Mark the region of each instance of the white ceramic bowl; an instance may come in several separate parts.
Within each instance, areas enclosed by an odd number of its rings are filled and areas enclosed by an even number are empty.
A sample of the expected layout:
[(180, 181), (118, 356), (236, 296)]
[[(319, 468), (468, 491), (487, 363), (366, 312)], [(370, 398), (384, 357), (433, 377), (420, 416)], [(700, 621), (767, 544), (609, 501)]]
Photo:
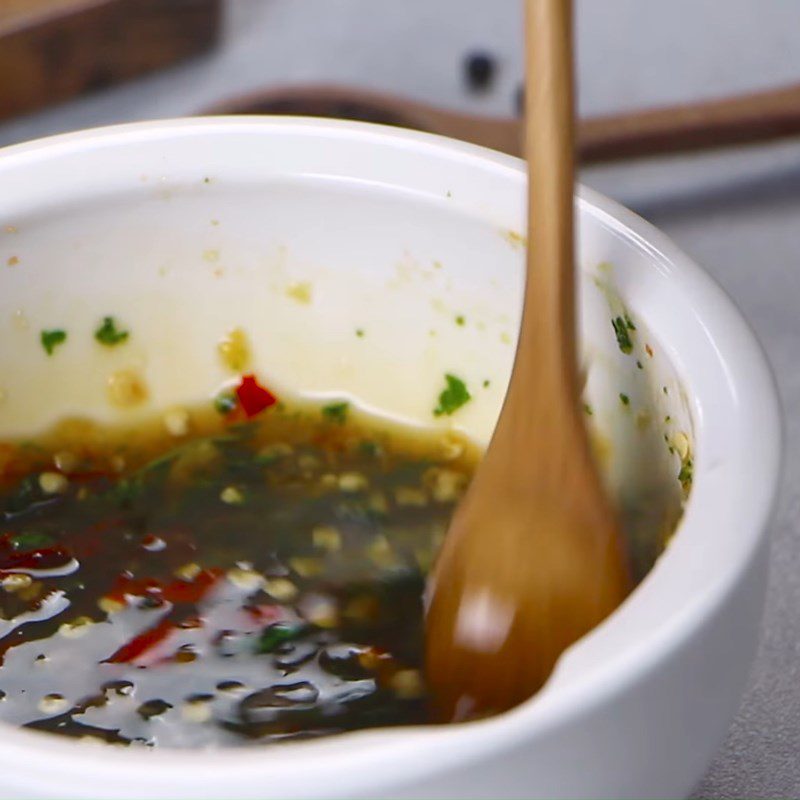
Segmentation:
[[(230, 326), (245, 326), (255, 344), (258, 370), (280, 389), (351, 397), (368, 406), (419, 424), (433, 424), (430, 412), (444, 371), (460, 371), (476, 398), (454, 421), (485, 442), (500, 408), (518, 321), (523, 252), (518, 232), (524, 221), (524, 167), (518, 160), (441, 138), (368, 125), (298, 119), (218, 118), (151, 123), (84, 132), (10, 148), (0, 153), (0, 437), (35, 432), (62, 413), (79, 411), (111, 420), (121, 415), (106, 404), (104, 386), (110, 370), (133, 367), (145, 374), (155, 408), (206, 398), (224, 378), (213, 345)], [(216, 751), (131, 751), (88, 745), (3, 725), (0, 741), (0, 783), (5, 797), (160, 798), (373, 797), (679, 797), (701, 776), (737, 705), (756, 645), (766, 579), (766, 532), (779, 472), (780, 430), (775, 389), (762, 353), (736, 309), (713, 282), (657, 230), (605, 198), (583, 189), (579, 202), (584, 348), (593, 421), (609, 440), (608, 482), (623, 503), (629, 486), (648, 492), (648, 474), (675, 476), (675, 457), (653, 443), (686, 431), (693, 451), (694, 485), (683, 520), (667, 551), (619, 611), (565, 654), (542, 693), (509, 714), (462, 726), (384, 729), (271, 748)], [(91, 330), (105, 313), (119, 316), (133, 333), (129, 347), (105, 353), (92, 342)], [(609, 319), (624, 307), (637, 322), (636, 353), (627, 357), (617, 350)], [(41, 327), (67, 327), (70, 343), (48, 360), (37, 342)], [(631, 406), (622, 408), (617, 392), (630, 394)], [(668, 413), (672, 428), (658, 427)]]

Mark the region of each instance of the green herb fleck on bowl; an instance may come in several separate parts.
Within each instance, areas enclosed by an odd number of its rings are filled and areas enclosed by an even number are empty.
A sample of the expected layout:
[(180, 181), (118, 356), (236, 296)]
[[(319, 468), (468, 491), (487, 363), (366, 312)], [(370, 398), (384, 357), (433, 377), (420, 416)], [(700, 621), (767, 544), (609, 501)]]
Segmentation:
[(439, 396), (439, 403), (433, 412), (434, 416), (451, 415), (460, 408), (472, 399), (463, 381), (457, 377), (447, 373), (445, 376), (446, 383), (446, 387)]
[(693, 478), (693, 463), (692, 459), (688, 459), (682, 463), (681, 468), (678, 475), (678, 479), (684, 489), (688, 491), (691, 486)]
[(129, 337), (129, 332), (119, 329), (114, 318), (110, 316), (105, 316), (101, 325), (96, 331), (94, 335), (96, 340), (103, 345), (109, 347), (118, 345), (124, 343)]
[(40, 339), (41, 343), (48, 356), (52, 355), (57, 346), (62, 344), (66, 341), (67, 337), (66, 331), (59, 329), (41, 330)]
[(625, 354), (630, 354), (633, 349), (633, 343), (631, 339), (629, 331), (636, 328), (629, 328), (627, 321), (627, 314), (625, 320), (621, 315), (612, 320), (612, 324), (617, 340), (618, 345), (621, 351)]

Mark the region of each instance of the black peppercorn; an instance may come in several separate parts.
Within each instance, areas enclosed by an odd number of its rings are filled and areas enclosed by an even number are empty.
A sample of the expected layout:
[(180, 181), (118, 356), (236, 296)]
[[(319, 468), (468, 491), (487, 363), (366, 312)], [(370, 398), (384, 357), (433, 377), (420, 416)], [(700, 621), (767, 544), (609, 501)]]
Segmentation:
[(469, 87), (474, 90), (478, 90), (487, 89), (492, 82), (496, 71), (496, 63), (494, 57), (485, 52), (474, 52), (467, 55), (464, 65), (466, 78)]

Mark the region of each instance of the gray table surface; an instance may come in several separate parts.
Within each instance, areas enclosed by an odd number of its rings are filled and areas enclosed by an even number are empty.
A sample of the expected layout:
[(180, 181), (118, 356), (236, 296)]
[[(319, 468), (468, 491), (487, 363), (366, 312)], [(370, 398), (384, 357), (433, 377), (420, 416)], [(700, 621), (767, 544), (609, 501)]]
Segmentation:
[[(754, 327), (776, 370), (786, 417), (786, 467), (781, 498), (772, 531), (772, 572), (761, 647), (746, 695), (725, 742), (694, 796), (705, 798), (758, 797), (800, 797), (800, 683), (800, 373), (797, 354), (800, 337), (800, 140), (766, 147), (584, 170), (583, 181), (628, 205), (665, 230), (730, 292)], [(401, 92), (427, 101), (484, 113), (510, 113), (521, 72), (520, 2), (512, 0), (227, 0), (224, 45), (214, 54), (129, 85), (0, 125), (0, 145), (97, 124), (188, 114), (229, 95), (281, 81), (330, 80)], [(795, 0), (603, 0), (578, 0), (581, 113), (597, 113), (741, 91), (800, 80), (800, 3)], [(478, 46), (499, 57), (499, 73), (492, 91), (477, 96), (465, 90), (459, 65), (465, 52)]]

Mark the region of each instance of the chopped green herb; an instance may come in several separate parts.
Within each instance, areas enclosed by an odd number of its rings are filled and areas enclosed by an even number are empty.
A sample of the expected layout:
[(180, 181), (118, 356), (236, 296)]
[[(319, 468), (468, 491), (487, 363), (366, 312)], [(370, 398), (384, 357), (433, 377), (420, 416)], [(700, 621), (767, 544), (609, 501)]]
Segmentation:
[(59, 329), (53, 329), (51, 330), (42, 330), (40, 336), (41, 344), (48, 355), (52, 355), (56, 347), (66, 341), (67, 337), (66, 331)]
[(641, 361), (637, 359), (636, 364), (637, 368), (641, 370), (643, 369), (643, 365)]
[(232, 412), (237, 406), (237, 399), (235, 393), (231, 391), (225, 391), (216, 396), (214, 400), (214, 407), (217, 412), (223, 415), (226, 415)]
[(52, 537), (42, 532), (31, 531), (13, 535), (10, 539), (13, 549), (19, 551), (28, 551), (51, 546), (56, 542)]
[(684, 488), (688, 488), (691, 484), (693, 477), (693, 463), (691, 459), (687, 459), (682, 465), (678, 475), (678, 479)]
[(144, 479), (140, 476), (134, 476), (130, 478), (124, 478), (117, 483), (107, 494), (110, 499), (124, 507), (132, 504), (143, 494), (145, 487)]
[(662, 389), (663, 393), (666, 395), (668, 395), (668, 388), (667, 386), (663, 386)]
[(43, 454), (47, 453), (44, 447), (33, 441), (25, 440), (20, 443), (20, 448), (25, 451), (32, 453)]
[(486, 379), (483, 382), (483, 388), (489, 388), (490, 384), (490, 380)]
[(636, 327), (627, 313), (624, 316), (625, 323), (628, 330), (636, 331)]
[(185, 445), (173, 449), (151, 460), (138, 469), (132, 478), (137, 478), (152, 475), (172, 465), (184, 452), (188, 452), (187, 446)]
[(458, 315), (455, 317), (455, 321), (456, 325), (460, 326), (464, 326), (465, 324), (465, 317), (462, 315)]
[(325, 405), (321, 410), (324, 418), (329, 421), (340, 425), (346, 422), (349, 409), (349, 402), (339, 402)]
[(379, 456), (381, 451), (379, 445), (372, 441), (365, 440), (360, 443), (359, 448), (364, 455), (371, 457), (375, 457)]
[(278, 622), (267, 627), (262, 633), (258, 640), (256, 647), (256, 652), (260, 654), (265, 654), (273, 652), (278, 646), (284, 643), (293, 641), (299, 638), (308, 631), (308, 626), (302, 624), (294, 625), (287, 623)]
[(94, 335), (96, 340), (100, 343), (106, 346), (114, 346), (125, 342), (129, 336), (129, 331), (118, 330), (116, 321), (110, 316), (105, 316), (101, 325), (96, 331)]
[(5, 511), (14, 514), (26, 511), (44, 499), (39, 484), (37, 475), (29, 475), (22, 479), (22, 480), (8, 498), (6, 504)]
[(260, 466), (270, 466), (279, 462), (285, 457), (285, 454), (279, 451), (269, 450), (266, 452), (255, 456), (252, 462)]
[(624, 354), (630, 354), (633, 349), (633, 344), (629, 334), (629, 330), (623, 317), (619, 316), (612, 320), (612, 326), (615, 332), (619, 348)]
[(674, 447), (670, 445), (668, 448), (668, 450), (671, 455), (675, 454), (675, 449)]
[(621, 401), (623, 405), (628, 406), (630, 405), (630, 399), (628, 395), (624, 393), (620, 393), (619, 395), (620, 401)]
[(451, 415), (465, 404), (472, 399), (463, 381), (457, 377), (450, 374), (445, 374), (446, 387), (439, 396), (439, 403), (433, 412), (434, 416)]
[(355, 335), (360, 338), (363, 338), (365, 334), (364, 330), (360, 328), (359, 328), (355, 330)]
[(590, 416), (593, 415), (593, 410), (590, 404), (584, 402), (583, 407), (585, 413)]
[(670, 423), (671, 421), (671, 417), (672, 416), (669, 415), (665, 416), (664, 421), (666, 423)]

